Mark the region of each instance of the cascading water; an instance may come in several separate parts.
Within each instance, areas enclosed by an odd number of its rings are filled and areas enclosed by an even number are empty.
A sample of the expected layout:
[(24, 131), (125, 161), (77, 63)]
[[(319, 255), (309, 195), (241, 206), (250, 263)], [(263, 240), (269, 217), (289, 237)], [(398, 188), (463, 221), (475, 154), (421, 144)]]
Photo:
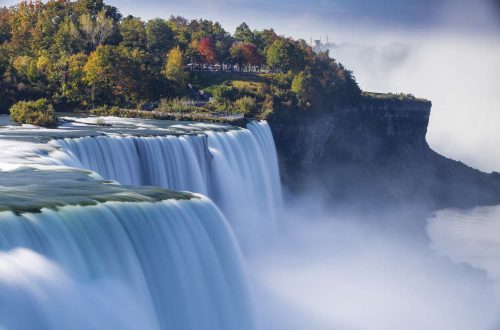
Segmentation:
[[(0, 329), (253, 329), (257, 328), (239, 249), (239, 242), (247, 247), (272, 229), (281, 205), (281, 191), (276, 153), (270, 130), (266, 122), (253, 122), (245, 129), (216, 126), (173, 129), (175, 136), (161, 129), (136, 130), (116, 128), (104, 129), (47, 130), (17, 129), (5, 131), (6, 135), (0, 137), (0, 196)], [(201, 193), (195, 195), (139, 186), (153, 186)], [(99, 178), (115, 180), (124, 185), (112, 184)], [(231, 227), (227, 224), (223, 213), (230, 219)], [(90, 169), (93, 173), (74, 169)], [(233, 237), (233, 228), (239, 239)]]
[(153, 203), (135, 203), (109, 202), (92, 206), (65, 206), (55, 210), (42, 209), (40, 213), (25, 213), (18, 215), (10, 211), (0, 212), (0, 261), (0, 328), (11, 329), (226, 329), (254, 329), (254, 324), (237, 246), (219, 210), (205, 197), (182, 201), (172, 200)]
[(248, 129), (208, 130), (203, 134), (175, 136), (152, 136), (148, 137), (113, 135), (72, 139), (70, 138), (55, 140), (51, 143), (60, 147), (67, 153), (66, 157), (58, 156), (59, 161), (64, 165), (87, 169), (97, 172), (106, 179), (115, 180), (123, 184), (158, 186), (174, 190), (191, 191), (208, 195), (221, 209), (228, 218), (243, 244), (247, 245), (269, 232), (275, 226), (277, 214), (281, 206), (281, 190), (276, 152), (270, 128), (266, 122), (253, 122), (248, 125)]

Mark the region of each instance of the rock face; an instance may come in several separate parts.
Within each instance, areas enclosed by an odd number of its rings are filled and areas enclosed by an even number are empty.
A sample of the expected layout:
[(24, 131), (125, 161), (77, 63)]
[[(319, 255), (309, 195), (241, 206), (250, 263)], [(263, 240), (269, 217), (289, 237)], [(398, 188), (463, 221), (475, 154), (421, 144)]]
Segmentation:
[(429, 100), (365, 99), (357, 105), (338, 107), (326, 110), (277, 110), (268, 119), (275, 139), (283, 182), (293, 192), (300, 192), (313, 187), (321, 192), (333, 203), (359, 204), (368, 206), (391, 205), (398, 203), (421, 203), (431, 209), (447, 207), (467, 207), (477, 205), (500, 203), (500, 175), (482, 173), (461, 163), (444, 157), (431, 150), (425, 139), (431, 107)]

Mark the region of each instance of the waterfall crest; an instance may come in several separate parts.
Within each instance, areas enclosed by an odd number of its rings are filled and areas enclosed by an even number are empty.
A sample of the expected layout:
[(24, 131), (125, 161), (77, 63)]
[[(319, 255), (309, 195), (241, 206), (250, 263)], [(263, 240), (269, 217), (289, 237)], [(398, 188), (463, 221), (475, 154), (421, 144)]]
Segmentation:
[(117, 181), (122, 184), (139, 185), (152, 185), (179, 191), (190, 191), (206, 195), (212, 199), (228, 218), (241, 241), (245, 245), (258, 239), (275, 226), (277, 214), (281, 207), (281, 189), (276, 152), (272, 135), (267, 122), (251, 122), (247, 129), (207, 130), (202, 134), (174, 136), (152, 136), (148, 137), (113, 135), (93, 137), (70, 138), (55, 140), (51, 143), (66, 151), (67, 157), (58, 157), (64, 165), (92, 170), (100, 174), (103, 178)]
[(0, 328), (15, 329), (229, 329), (253, 329), (254, 325), (238, 248), (224, 217), (214, 204), (204, 197), (187, 200), (172, 200), (136, 203), (108, 202), (92, 206), (66, 206), (55, 209), (44, 209), (39, 213), (24, 213), (17, 215), (9, 211), (0, 212), (0, 301)]

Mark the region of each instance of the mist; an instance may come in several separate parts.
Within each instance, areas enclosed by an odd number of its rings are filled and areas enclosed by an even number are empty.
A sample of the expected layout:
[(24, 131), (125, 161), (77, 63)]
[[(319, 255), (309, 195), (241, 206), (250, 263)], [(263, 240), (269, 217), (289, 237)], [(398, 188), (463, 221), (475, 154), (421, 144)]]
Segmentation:
[[(388, 329), (421, 330), (469, 329), (484, 330), (500, 328), (500, 298), (498, 270), (498, 208), (489, 217), (488, 227), (478, 220), (482, 213), (474, 210), (461, 222), (462, 212), (437, 213), (445, 218), (437, 222), (425, 205), (396, 206), (387, 211), (372, 209), (367, 211), (339, 210), (321, 202), (319, 190), (313, 188), (298, 199), (289, 200), (283, 220), (287, 225), (277, 246), (261, 258), (256, 258), (251, 268), (264, 301), (259, 303), (265, 329), (343, 329), (384, 330)], [(453, 28), (466, 11), (449, 12), (441, 26), (435, 29), (392, 32), (368, 30), (339, 42), (330, 50), (330, 54), (353, 71), (362, 89), (377, 92), (410, 93), (433, 101), (427, 140), (431, 148), (444, 155), (484, 171), (500, 171), (500, 93), (500, 44), (496, 33), (480, 33)]]
[(421, 228), (425, 228), (426, 218), (412, 219), (413, 211), (356, 213), (333, 209), (309, 197), (314, 195), (312, 191), (308, 197), (290, 201), (289, 208), (283, 216), (286, 226), (276, 240), (277, 244), (263, 255), (258, 255), (251, 259), (249, 267), (255, 282), (259, 309), (264, 329), (358, 329), (367, 330), (398, 329), (411, 330), (470, 329), (483, 330), (497, 328), (500, 324), (498, 312), (500, 305), (499, 296), (495, 294), (494, 283), (488, 279), (484, 271), (459, 263), (453, 263), (448, 257), (439, 255), (433, 250), (424, 230), (416, 232), (409, 222), (418, 220)]
[(418, 97), (430, 99), (433, 104), (427, 136), (427, 141), (433, 149), (444, 155), (484, 171), (500, 171), (500, 95), (497, 90), (500, 85), (500, 44), (495, 36), (483, 36), (460, 35), (444, 30), (442, 32), (426, 33), (421, 35), (397, 36), (378, 41), (363, 43), (342, 43), (331, 49), (331, 56), (337, 59), (353, 71), (361, 87), (365, 90), (378, 92), (411, 93)]

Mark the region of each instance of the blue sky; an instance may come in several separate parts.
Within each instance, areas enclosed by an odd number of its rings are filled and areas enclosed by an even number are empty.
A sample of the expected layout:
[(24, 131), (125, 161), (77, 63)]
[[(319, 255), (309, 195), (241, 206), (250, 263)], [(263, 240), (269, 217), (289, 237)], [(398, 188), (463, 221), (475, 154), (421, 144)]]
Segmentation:
[[(490, 29), (492, 20), (498, 21), (498, 15), (493, 20), (494, 12), (499, 13), (500, 5), (495, 8), (492, 3), (500, 4), (499, 0), (307, 0), (181, 0), (107, 0), (106, 2), (118, 7), (124, 15), (130, 14), (144, 18), (167, 17), (173, 14), (193, 18), (206, 18), (219, 21), (231, 33), (239, 23), (245, 21), (253, 28), (259, 29), (273, 27), (281, 34), (307, 39), (328, 34), (335, 39), (347, 35), (347, 39), (356, 34), (361, 35), (376, 33), (386, 33), (391, 31), (404, 32), (431, 30), (444, 26), (469, 31)], [(0, 5), (14, 5), (17, 0), (0, 0)]]
[(490, 29), (494, 11), (492, 3), (499, 0), (330, 0), (221, 0), (185, 0), (181, 1), (163, 0), (108, 0), (108, 2), (120, 8), (123, 14), (131, 14), (145, 18), (160, 17), (167, 17), (174, 13), (190, 18), (207, 18), (221, 22), (226, 29), (232, 32), (237, 25), (243, 21), (247, 22), (251, 27), (259, 29), (273, 27), (281, 34), (308, 39), (310, 36), (315, 37), (328, 34), (334, 38), (341, 34), (364, 34), (369, 31), (385, 33), (389, 31), (417, 31), (437, 29), (443, 26), (472, 31)]

